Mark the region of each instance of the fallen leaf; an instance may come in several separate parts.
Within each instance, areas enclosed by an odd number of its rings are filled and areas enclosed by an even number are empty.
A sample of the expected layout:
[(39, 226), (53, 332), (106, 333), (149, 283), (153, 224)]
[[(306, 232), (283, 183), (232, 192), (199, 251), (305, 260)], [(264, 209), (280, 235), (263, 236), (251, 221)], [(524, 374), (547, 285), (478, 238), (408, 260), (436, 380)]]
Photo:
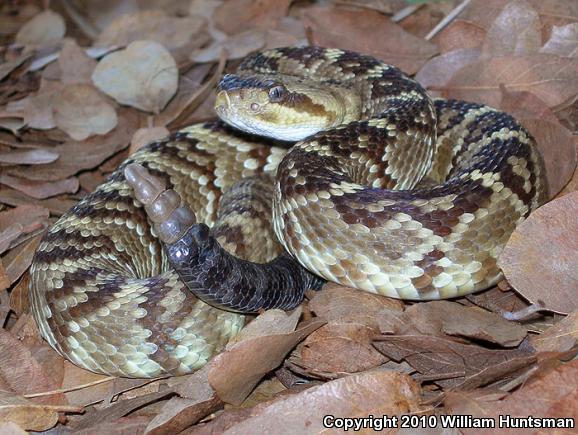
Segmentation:
[[(478, 60), (480, 56), (480, 48), (469, 48), (467, 49), (459, 49), (442, 54), (431, 59), (424, 65), (416, 75), (415, 78), (425, 89), (436, 88), (444, 88), (450, 81), (456, 72)], [(431, 92), (432, 96), (435, 93)]]
[(21, 236), (35, 232), (48, 226), (48, 222), (49, 210), (43, 207), (31, 205), (23, 205), (12, 209), (0, 212), (0, 255), (11, 246), (15, 246), (17, 244), (16, 240)]
[(206, 62), (213, 62), (218, 60), (223, 50), (226, 50), (228, 59), (239, 59), (254, 51), (265, 48), (266, 43), (267, 31), (260, 29), (251, 29), (232, 36), (220, 41), (215, 41), (207, 47), (197, 51), (191, 56), (191, 60), (201, 63)]
[(551, 37), (540, 50), (541, 53), (550, 53), (565, 57), (578, 57), (578, 23), (572, 23), (564, 26), (553, 26)]
[(24, 52), (14, 60), (8, 61), (5, 60), (0, 66), (0, 81), (4, 80), (12, 71), (21, 66), (25, 62), (32, 57), (33, 52)]
[(276, 334), (282, 334), (294, 332), (302, 313), (302, 308), (298, 307), (289, 313), (279, 309), (274, 309), (268, 310), (259, 315), (257, 318), (250, 322), (228, 343), (227, 348), (231, 348), (235, 344), (249, 339)]
[(53, 105), (64, 88), (60, 82), (49, 80), (42, 80), (40, 88), (38, 92), (26, 98), (19, 103), (23, 105), (24, 115), (24, 120), (28, 127), (38, 129), (51, 129), (56, 126), (53, 115)]
[(84, 141), (78, 141), (70, 140), (60, 145), (54, 146), (51, 150), (62, 156), (67, 155), (66, 159), (61, 159), (46, 165), (37, 165), (33, 172), (21, 167), (10, 171), (11, 175), (34, 180), (58, 180), (75, 174), (84, 169), (92, 169), (117, 152), (127, 147), (134, 132), (141, 124), (141, 115), (136, 111), (121, 107), (118, 111), (119, 124), (115, 129), (103, 136), (94, 136)]
[(541, 25), (538, 13), (524, 0), (514, 0), (507, 3), (488, 30), (482, 50), (482, 57), (491, 56), (503, 56), (507, 55), (522, 56), (537, 53), (541, 46)]
[(291, 0), (230, 0), (220, 4), (214, 12), (213, 16), (216, 27), (228, 34), (235, 34), (256, 28), (261, 29), (270, 29), (275, 27), (280, 19), (288, 14), (289, 5), (291, 4)]
[(152, 41), (134, 41), (123, 50), (109, 54), (100, 61), (96, 67), (92, 76), (92, 80), (96, 87), (120, 103), (158, 114), (176, 92), (178, 83), (178, 71), (176, 63), (169, 52), (159, 43)]
[(475, 304), (485, 309), (501, 315), (504, 312), (514, 312), (526, 308), (529, 304), (517, 293), (512, 290), (506, 291), (502, 290), (497, 286), (485, 291), (467, 296), (466, 302)]
[(85, 50), (80, 47), (74, 39), (67, 38), (64, 41), (58, 60), (59, 68), (60, 66), (62, 84), (67, 85), (82, 83), (91, 83), (91, 77), (97, 62), (86, 54)]
[(99, 135), (103, 135), (109, 132), (116, 127), (118, 121), (115, 109), (91, 84), (78, 83), (66, 86), (53, 106), (53, 114), (56, 126), (64, 131), (75, 140), (82, 141), (95, 134)]
[(441, 53), (444, 54), (452, 51), (479, 48), (483, 45), (486, 34), (486, 30), (482, 27), (473, 22), (460, 19), (456, 19), (449, 24), (445, 29), (440, 32), (434, 40), (437, 43)]
[(442, 90), (445, 97), (481, 102), (498, 108), (501, 100), (501, 87), (506, 86), (509, 90), (522, 91), (529, 91), (535, 94), (550, 107), (564, 102), (568, 96), (578, 93), (578, 77), (575, 73), (578, 63), (578, 59), (562, 58), (557, 56), (539, 53), (524, 57), (514, 56), (495, 57), (490, 59), (482, 60), (466, 66), (457, 72)]
[(120, 435), (136, 435), (144, 433), (145, 428), (146, 428), (150, 418), (145, 416), (130, 416), (120, 418), (110, 421), (106, 421), (98, 422), (94, 425), (84, 429), (74, 431), (74, 435), (92, 435), (97, 434)]
[(537, 352), (566, 352), (573, 348), (578, 343), (578, 310), (574, 310), (572, 313), (540, 334), (531, 337), (530, 342)]
[(223, 406), (223, 402), (219, 399), (209, 384), (208, 377), (209, 365), (206, 365), (200, 370), (189, 376), (187, 380), (177, 385), (174, 391), (182, 397), (174, 397), (167, 401), (162, 408), (152, 420), (148, 424), (144, 433), (148, 435), (171, 433), (177, 433), (196, 423), (201, 419), (214, 412)]
[(64, 20), (60, 15), (48, 9), (37, 14), (29, 21), (21, 27), (16, 37), (16, 42), (23, 45), (36, 46), (44, 46), (56, 43), (63, 38), (66, 29)]
[[(234, 404), (241, 404), (258, 382), (264, 375), (279, 366), (289, 351), (309, 334), (323, 325), (325, 321), (315, 320), (295, 331), (283, 333), (278, 332), (269, 335), (255, 336), (228, 346), (225, 352), (215, 357), (210, 363), (209, 382), (223, 401)], [(251, 334), (255, 334), (260, 322), (253, 328)], [(243, 360), (243, 364), (238, 363)], [(259, 317), (253, 323), (258, 321)]]
[(557, 122), (551, 122), (543, 119), (529, 118), (522, 117), (518, 119), (536, 140), (540, 152), (544, 159), (550, 197), (552, 197), (560, 191), (569, 182), (576, 167), (577, 159), (577, 155), (576, 146), (578, 142), (573, 134)]
[(58, 410), (60, 407), (38, 404), (24, 398), (12, 392), (0, 390), (0, 422), (12, 422), (26, 430), (42, 431), (47, 430), (54, 426), (58, 420)]
[(34, 165), (50, 163), (58, 159), (59, 155), (52, 151), (45, 149), (33, 149), (31, 150), (18, 150), (6, 152), (0, 152), (0, 163), (13, 165), (18, 164)]
[[(64, 359), (64, 372), (62, 389), (67, 390), (65, 394), (67, 400), (69, 404), (77, 406), (87, 406), (100, 401), (110, 393), (111, 388), (110, 384), (114, 378), (109, 376), (94, 373), (79, 367)], [(78, 388), (82, 386), (86, 386), (83, 388)]]
[[(491, 418), (497, 422), (503, 417), (527, 419), (531, 415), (534, 419), (547, 418), (565, 418), (578, 419), (578, 359), (562, 365), (547, 373), (527, 382), (519, 389), (502, 400), (485, 401), (474, 394), (454, 393), (449, 393), (445, 401), (446, 409), (454, 415), (468, 415)], [(513, 427), (509, 429), (504, 427), (498, 432), (517, 434), (520, 430)], [(477, 430), (464, 428), (459, 430), (466, 434), (481, 433)], [(525, 431), (525, 433), (539, 433), (536, 431)]]
[(57, 181), (46, 182), (21, 179), (5, 174), (0, 174), (0, 183), (21, 191), (34, 198), (43, 199), (58, 195), (64, 193), (73, 193), (77, 191), (79, 186), (78, 178), (74, 177)]
[(6, 274), (11, 284), (15, 283), (31, 264), (33, 256), (40, 241), (41, 235), (38, 235), (7, 253), (2, 259), (6, 272)]
[(221, 433), (230, 428), (232, 433), (243, 434), (251, 434), (264, 428), (274, 428), (275, 434), (318, 433), (328, 430), (323, 425), (324, 417), (329, 415), (348, 418), (365, 417), (372, 415), (398, 416), (402, 414), (416, 414), (424, 412), (421, 402), (419, 385), (407, 375), (385, 370), (380, 370), (356, 374), (328, 382), (322, 385), (309, 388), (299, 394), (281, 395), (271, 401), (263, 403), (249, 409), (243, 409), (238, 419), (233, 419), (227, 423), (228, 412), (205, 426), (206, 433)]
[(191, 15), (184, 17), (169, 16), (165, 11), (158, 9), (136, 11), (132, 13), (121, 15), (110, 23), (100, 34), (94, 45), (102, 47), (119, 46), (125, 46), (133, 42), (145, 40), (156, 42), (169, 50), (185, 46), (194, 37), (205, 30), (206, 22), (203, 18), (197, 15)]
[(331, 283), (327, 283), (321, 291), (315, 293), (309, 304), (309, 309), (318, 316), (330, 321), (357, 323), (376, 329), (378, 328), (378, 323), (375, 316), (384, 308), (388, 308), (394, 311), (402, 312), (404, 306), (402, 302), (398, 300)]
[[(305, 26), (311, 28), (311, 42), (316, 45), (352, 50), (371, 55), (386, 62), (397, 66), (408, 74), (415, 74), (437, 51), (435, 45), (404, 31), (401, 27), (393, 23), (386, 17), (372, 10), (352, 10), (339, 8), (314, 6), (301, 10), (301, 16)], [(363, 22), (363, 26), (358, 25)], [(342, 37), (347, 34), (347, 38)]]
[(372, 339), (380, 332), (362, 324), (333, 321), (323, 326), (308, 336), (299, 348), (296, 356), (292, 356), (291, 361), (305, 369), (314, 372), (321, 372), (335, 374), (352, 373), (369, 370), (387, 362), (387, 359), (372, 346)]
[(412, 305), (406, 309), (400, 318), (396, 334), (406, 334), (418, 332), (424, 335), (433, 335), (442, 337), (445, 335), (460, 336), (492, 343), (505, 347), (513, 347), (519, 345), (526, 336), (526, 329), (514, 322), (508, 321), (501, 316), (476, 307), (467, 307), (451, 301), (433, 301), (425, 303)]
[(339, 5), (346, 5), (355, 7), (371, 9), (387, 15), (391, 15), (398, 12), (406, 6), (407, 6), (405, 0), (389, 0), (385, 2), (381, 0), (330, 0), (331, 3)]
[(129, 151), (129, 155), (131, 155), (139, 149), (144, 146), (150, 143), (167, 137), (171, 133), (164, 127), (153, 127), (149, 128), (143, 128), (136, 130), (132, 137), (130, 146)]
[[(18, 338), (3, 328), (0, 332), (0, 347), (4, 350), (0, 356), (0, 383), (3, 389), (8, 389), (16, 394), (23, 395), (48, 391), (55, 390), (59, 388), (58, 380), (53, 377), (49, 367), (44, 367), (36, 359), (29, 348), (24, 345)], [(56, 405), (66, 403), (65, 397), (61, 394), (56, 394), (32, 399), (33, 403), (40, 404)]]
[(44, 200), (37, 200), (17, 190), (9, 188), (2, 188), (0, 191), (0, 202), (11, 206), (26, 205), (34, 205), (43, 207), (48, 209), (53, 216), (59, 216), (63, 214), (75, 205), (79, 201), (72, 199), (67, 199), (62, 195)]
[(465, 344), (445, 338), (435, 337), (428, 335), (384, 335), (375, 340), (374, 346), (387, 357), (397, 361), (405, 360), (417, 371), (423, 375), (425, 379), (434, 381), (445, 388), (457, 387), (468, 378), (493, 366), (504, 363), (510, 360), (522, 358), (528, 365), (535, 360), (530, 352), (516, 349), (500, 350), (489, 349), (473, 344)]
[(173, 394), (171, 390), (166, 390), (164, 391), (148, 394), (134, 398), (120, 401), (110, 406), (92, 413), (75, 422), (72, 426), (75, 431), (78, 431), (90, 428), (98, 424), (103, 421), (111, 421), (127, 415), (134, 410)]
[[(554, 123), (558, 123), (556, 116), (552, 110), (547, 105), (544, 101), (531, 92), (527, 91), (512, 91), (505, 87), (501, 88), (502, 98), (499, 108), (515, 117), (517, 119), (542, 119)], [(547, 148), (555, 147), (556, 141), (551, 144), (547, 145)], [(556, 149), (555, 153), (559, 152)], [(548, 150), (542, 150), (545, 152)]]
[(15, 423), (10, 421), (8, 422), (0, 422), (0, 435), (27, 435), (28, 433)]
[[(293, 394), (293, 391), (288, 388), (276, 377), (272, 379), (266, 379), (259, 383), (257, 387), (252, 392), (240, 406), (242, 408), (251, 408), (258, 404), (272, 400), (281, 393), (286, 394)], [(309, 383), (312, 385), (305, 385), (305, 387), (314, 386), (314, 383)], [(303, 385), (299, 385), (296, 387), (303, 387)]]
[(498, 259), (498, 264), (510, 284), (527, 299), (535, 303), (541, 301), (547, 309), (561, 313), (568, 313), (578, 308), (578, 301), (575, 296), (578, 285), (578, 270), (575, 266), (578, 262), (578, 238), (572, 236), (578, 232), (578, 222), (575, 217), (578, 212), (578, 192), (574, 192), (554, 200), (538, 209), (516, 228)]

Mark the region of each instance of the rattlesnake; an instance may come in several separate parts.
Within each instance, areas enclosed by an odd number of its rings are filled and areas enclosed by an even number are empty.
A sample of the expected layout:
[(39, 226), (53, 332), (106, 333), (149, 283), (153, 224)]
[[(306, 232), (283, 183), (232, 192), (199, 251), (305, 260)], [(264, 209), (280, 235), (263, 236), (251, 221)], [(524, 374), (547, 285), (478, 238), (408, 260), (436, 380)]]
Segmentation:
[[(31, 309), (43, 335), (53, 347), (79, 366), (98, 372), (137, 377), (187, 373), (204, 365), (244, 324), (243, 312), (273, 307), (290, 308), (299, 303), (306, 288), (318, 288), (323, 279), (396, 298), (420, 300), (454, 297), (489, 287), (501, 277), (495, 261), (515, 226), (548, 197), (544, 169), (533, 139), (511, 116), (486, 106), (454, 100), (431, 100), (420, 86), (397, 69), (371, 57), (343, 50), (308, 47), (275, 49), (248, 55), (234, 75), (226, 75), (219, 86), (216, 109), (223, 120), (194, 125), (138, 150), (94, 192), (60, 218), (41, 241), (31, 269)], [(243, 133), (239, 129), (299, 143), (291, 147)], [(208, 305), (186, 288), (183, 279), (199, 297), (218, 307)], [(168, 242), (164, 251), (157, 236)], [(241, 262), (236, 255), (260, 264)]]

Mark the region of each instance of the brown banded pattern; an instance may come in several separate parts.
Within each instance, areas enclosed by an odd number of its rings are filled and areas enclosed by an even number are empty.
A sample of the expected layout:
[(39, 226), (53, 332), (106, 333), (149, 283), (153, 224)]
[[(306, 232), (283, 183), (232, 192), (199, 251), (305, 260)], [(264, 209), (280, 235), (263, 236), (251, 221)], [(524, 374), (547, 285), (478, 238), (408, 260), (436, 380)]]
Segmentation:
[[(137, 152), (103, 184), (60, 219), (42, 240), (31, 269), (31, 309), (44, 337), (57, 350), (78, 365), (97, 372), (136, 377), (187, 373), (200, 367), (242, 327), (245, 317), (209, 306), (190, 293), (170, 265), (145, 212), (124, 179), (123, 167), (137, 161), (175, 190), (200, 222), (214, 228), (214, 236), (227, 251), (261, 264), (279, 253), (279, 246), (266, 235), (262, 217), (273, 212), (273, 228), (282, 246), (308, 270), (326, 279), (365, 290), (399, 298), (418, 300), (454, 297), (488, 287), (500, 279), (496, 259), (516, 225), (548, 198), (544, 167), (532, 137), (511, 117), (486, 106), (454, 100), (431, 100), (420, 86), (394, 67), (365, 55), (334, 49), (307, 47), (269, 50), (248, 56), (241, 64), (237, 75), (222, 84), (223, 90), (249, 83), (252, 73), (259, 77), (252, 84), (269, 88), (283, 85), (283, 74), (291, 81), (311, 80), (335, 90), (352, 108), (345, 123), (314, 134), (289, 149), (270, 145), (271, 141), (232, 130), (219, 122), (192, 126)], [(310, 115), (322, 115), (317, 97), (279, 94), (277, 98), (295, 112), (303, 109)], [(249, 201), (246, 196), (254, 176), (265, 174), (275, 180)], [(221, 210), (217, 209), (225, 193), (232, 200)], [(273, 189), (274, 201), (269, 205), (265, 191)], [(359, 118), (352, 122), (348, 117), (357, 110)]]

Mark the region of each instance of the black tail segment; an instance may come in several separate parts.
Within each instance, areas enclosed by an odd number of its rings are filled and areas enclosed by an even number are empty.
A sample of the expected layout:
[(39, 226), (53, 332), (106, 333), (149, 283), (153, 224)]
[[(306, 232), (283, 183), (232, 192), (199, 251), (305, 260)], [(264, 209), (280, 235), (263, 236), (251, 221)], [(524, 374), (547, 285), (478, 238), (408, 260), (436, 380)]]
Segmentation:
[(243, 313), (255, 313), (262, 309), (277, 308), (287, 310), (293, 309), (301, 303), (307, 290), (318, 290), (324, 284), (324, 280), (309, 272), (288, 254), (284, 253), (267, 263), (262, 264), (254, 263), (237, 258), (225, 251), (211, 234), (209, 228), (204, 224), (195, 224), (180, 239), (173, 243), (165, 243), (164, 248), (172, 266), (186, 285), (195, 295), (208, 304), (228, 310)]

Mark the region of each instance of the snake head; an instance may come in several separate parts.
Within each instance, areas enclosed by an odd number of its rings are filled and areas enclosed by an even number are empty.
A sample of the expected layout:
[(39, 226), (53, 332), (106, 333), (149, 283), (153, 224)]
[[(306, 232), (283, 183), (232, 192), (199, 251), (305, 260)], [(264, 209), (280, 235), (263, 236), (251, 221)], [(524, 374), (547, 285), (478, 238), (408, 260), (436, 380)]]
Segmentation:
[(215, 108), (218, 115), (221, 119), (234, 127), (249, 133), (270, 137), (280, 140), (293, 141), (301, 140), (323, 130), (342, 124), (355, 112), (359, 115), (359, 105), (345, 95), (346, 91), (324, 84), (307, 81), (299, 77), (279, 75), (268, 75), (252, 73), (249, 75), (226, 74), (219, 84)]

